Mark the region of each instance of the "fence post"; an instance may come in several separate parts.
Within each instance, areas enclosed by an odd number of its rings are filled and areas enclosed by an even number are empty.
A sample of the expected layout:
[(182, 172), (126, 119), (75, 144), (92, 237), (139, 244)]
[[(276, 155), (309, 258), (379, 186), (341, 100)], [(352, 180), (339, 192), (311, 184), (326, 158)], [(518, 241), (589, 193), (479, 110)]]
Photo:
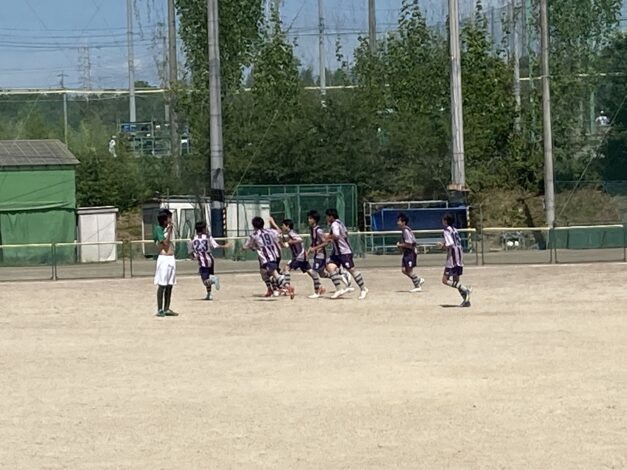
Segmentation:
[(129, 255), (129, 264), (130, 278), (133, 278), (133, 256), (132, 241), (130, 240), (128, 241)]
[(51, 246), (52, 262), (52, 280), (54, 281), (58, 280), (57, 273), (57, 248), (55, 243), (54, 242)]
[(474, 244), (476, 248), (475, 249), (475, 256), (476, 266), (479, 266), (480, 264), (479, 253), (479, 247), (476, 238), (478, 236), (478, 232), (476, 229), (475, 232), (471, 232), (471, 237), (475, 236)]
[(550, 259), (548, 264), (559, 264), (557, 254), (556, 234), (555, 228), (549, 228), (549, 238), (548, 236)]
[(480, 240), (481, 252), (481, 264), (484, 265), (485, 265), (485, 261), (484, 250), (485, 246), (484, 245), (484, 236), (483, 225), (481, 228)]
[(623, 223), (623, 262), (627, 262), (627, 224)]
[(121, 246), (122, 260), (122, 279), (126, 278), (126, 249), (128, 242), (128, 240), (124, 240), (126, 241), (123, 241)]

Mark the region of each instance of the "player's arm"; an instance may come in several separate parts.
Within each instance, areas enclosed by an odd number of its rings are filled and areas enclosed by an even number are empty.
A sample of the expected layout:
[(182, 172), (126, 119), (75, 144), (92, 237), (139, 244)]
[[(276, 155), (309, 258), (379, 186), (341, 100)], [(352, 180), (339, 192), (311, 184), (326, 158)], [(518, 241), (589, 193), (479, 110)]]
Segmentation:
[(213, 237), (209, 237), (209, 245), (210, 245), (212, 249), (223, 249), (230, 248), (231, 246), (227, 241), (223, 244), (219, 244)]
[(282, 232), (281, 228), (279, 226), (276, 222), (274, 218), (270, 216), (268, 220), (269, 223), (271, 227), (275, 230), (279, 232)]
[(454, 246), (454, 241), (451, 235), (448, 231), (444, 231), (444, 241), (442, 242), (438, 242), (438, 247), (443, 250), (445, 250), (453, 246)]
[(252, 236), (250, 236), (246, 242), (244, 244), (243, 249), (248, 250), (256, 250), (256, 244)]

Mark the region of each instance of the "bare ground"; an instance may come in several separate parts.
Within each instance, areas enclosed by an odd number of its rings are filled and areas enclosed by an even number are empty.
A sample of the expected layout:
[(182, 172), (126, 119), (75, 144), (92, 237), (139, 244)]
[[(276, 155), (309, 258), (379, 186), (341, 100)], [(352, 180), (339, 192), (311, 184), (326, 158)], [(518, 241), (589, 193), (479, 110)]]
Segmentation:
[(472, 309), (447, 308), (459, 301), (457, 292), (438, 284), (440, 269), (424, 268), (427, 283), (424, 294), (399, 293), (410, 286), (397, 270), (373, 269), (364, 272), (372, 294), (365, 300), (309, 300), (310, 286), (306, 276), (295, 275), (299, 296), (292, 302), (287, 299), (267, 300), (255, 296), (265, 290), (257, 275), (226, 274), (215, 303), (199, 301), (203, 289), (196, 277), (181, 278), (174, 292), (174, 307), (183, 314), (177, 318), (155, 319), (151, 279), (41, 283), (0, 284), (0, 467), (12, 469), (191, 468), (405, 468), (594, 469), (627, 467), (627, 270), (624, 264), (468, 268), (466, 279), (476, 287)]

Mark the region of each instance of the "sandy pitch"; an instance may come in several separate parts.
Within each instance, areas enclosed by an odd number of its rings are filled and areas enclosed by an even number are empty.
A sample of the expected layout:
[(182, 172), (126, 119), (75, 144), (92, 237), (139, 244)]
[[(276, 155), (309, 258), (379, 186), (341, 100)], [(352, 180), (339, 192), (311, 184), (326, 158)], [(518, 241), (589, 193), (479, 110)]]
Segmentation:
[(183, 314), (178, 318), (153, 318), (153, 287), (149, 279), (111, 281), (1, 284), (0, 291), (0, 467), (9, 469), (192, 468), (261, 468), (554, 469), (627, 468), (627, 268), (622, 265), (468, 268), (466, 280), (475, 287), (472, 310), (441, 307), (459, 302), (457, 292), (439, 285), (440, 269), (424, 269), (425, 293), (414, 295), (398, 292), (410, 286), (397, 270), (369, 270), (364, 273), (372, 294), (367, 300), (306, 300), (311, 288), (307, 277), (296, 275), (296, 301), (258, 299), (264, 288), (257, 275), (229, 275), (222, 278), (223, 287), (214, 303), (202, 302), (203, 289), (197, 278), (183, 278), (175, 289), (173, 306)]

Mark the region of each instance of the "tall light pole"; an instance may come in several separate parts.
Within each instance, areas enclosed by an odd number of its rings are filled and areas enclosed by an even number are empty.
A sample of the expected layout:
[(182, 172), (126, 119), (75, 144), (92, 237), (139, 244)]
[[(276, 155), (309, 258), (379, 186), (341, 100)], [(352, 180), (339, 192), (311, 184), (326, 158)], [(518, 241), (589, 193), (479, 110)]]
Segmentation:
[(133, 32), (133, 0), (127, 0), (127, 31), (128, 53), (128, 64), (129, 86), (129, 121), (133, 123), (136, 122), (136, 113), (135, 90), (134, 63)]
[(218, 0), (208, 0), (207, 6), (208, 16), (208, 54), (209, 76), (210, 120), (210, 172), (211, 194), (211, 227), (213, 235), (217, 237), (224, 237), (224, 210), (225, 202), (224, 179), (224, 163), (222, 121), (221, 85), (220, 55), (219, 46), (219, 19)]
[(178, 134), (178, 125), (176, 111), (176, 96), (174, 88), (176, 84), (178, 76), (177, 71), (177, 43), (176, 20), (176, 12), (174, 0), (168, 0), (168, 79), (169, 95), (168, 99), (169, 103), (169, 117), (171, 155), (173, 159), (176, 173), (180, 176), (180, 162), (179, 158), (180, 152), (180, 146)]
[(376, 51), (377, 46), (376, 41), (377, 32), (376, 13), (376, 0), (368, 0), (368, 10), (369, 32), (369, 44), (371, 53), (374, 54)]
[(464, 192), (466, 189), (464, 159), (464, 134), (461, 67), (460, 42), (459, 21), (459, 4), (458, 0), (449, 0), (449, 23), (450, 35), (449, 39), (450, 47), (451, 77), (450, 88), (451, 86), (451, 108), (452, 130), (452, 181), (448, 189), (459, 192)]
[(550, 85), (549, 48), (548, 15), (548, 7), (547, 0), (541, 0), (540, 7), (541, 39), (542, 58), (543, 118), (544, 145), (545, 195), (545, 203), (546, 219), (548, 227), (553, 228), (555, 224), (555, 206), (554, 183), (552, 130), (551, 109)]
[(319, 56), (320, 78), (320, 92), (323, 97), (326, 95), (326, 78), (325, 35), (324, 13), (324, 9), (323, 0), (318, 0), (319, 34)]

